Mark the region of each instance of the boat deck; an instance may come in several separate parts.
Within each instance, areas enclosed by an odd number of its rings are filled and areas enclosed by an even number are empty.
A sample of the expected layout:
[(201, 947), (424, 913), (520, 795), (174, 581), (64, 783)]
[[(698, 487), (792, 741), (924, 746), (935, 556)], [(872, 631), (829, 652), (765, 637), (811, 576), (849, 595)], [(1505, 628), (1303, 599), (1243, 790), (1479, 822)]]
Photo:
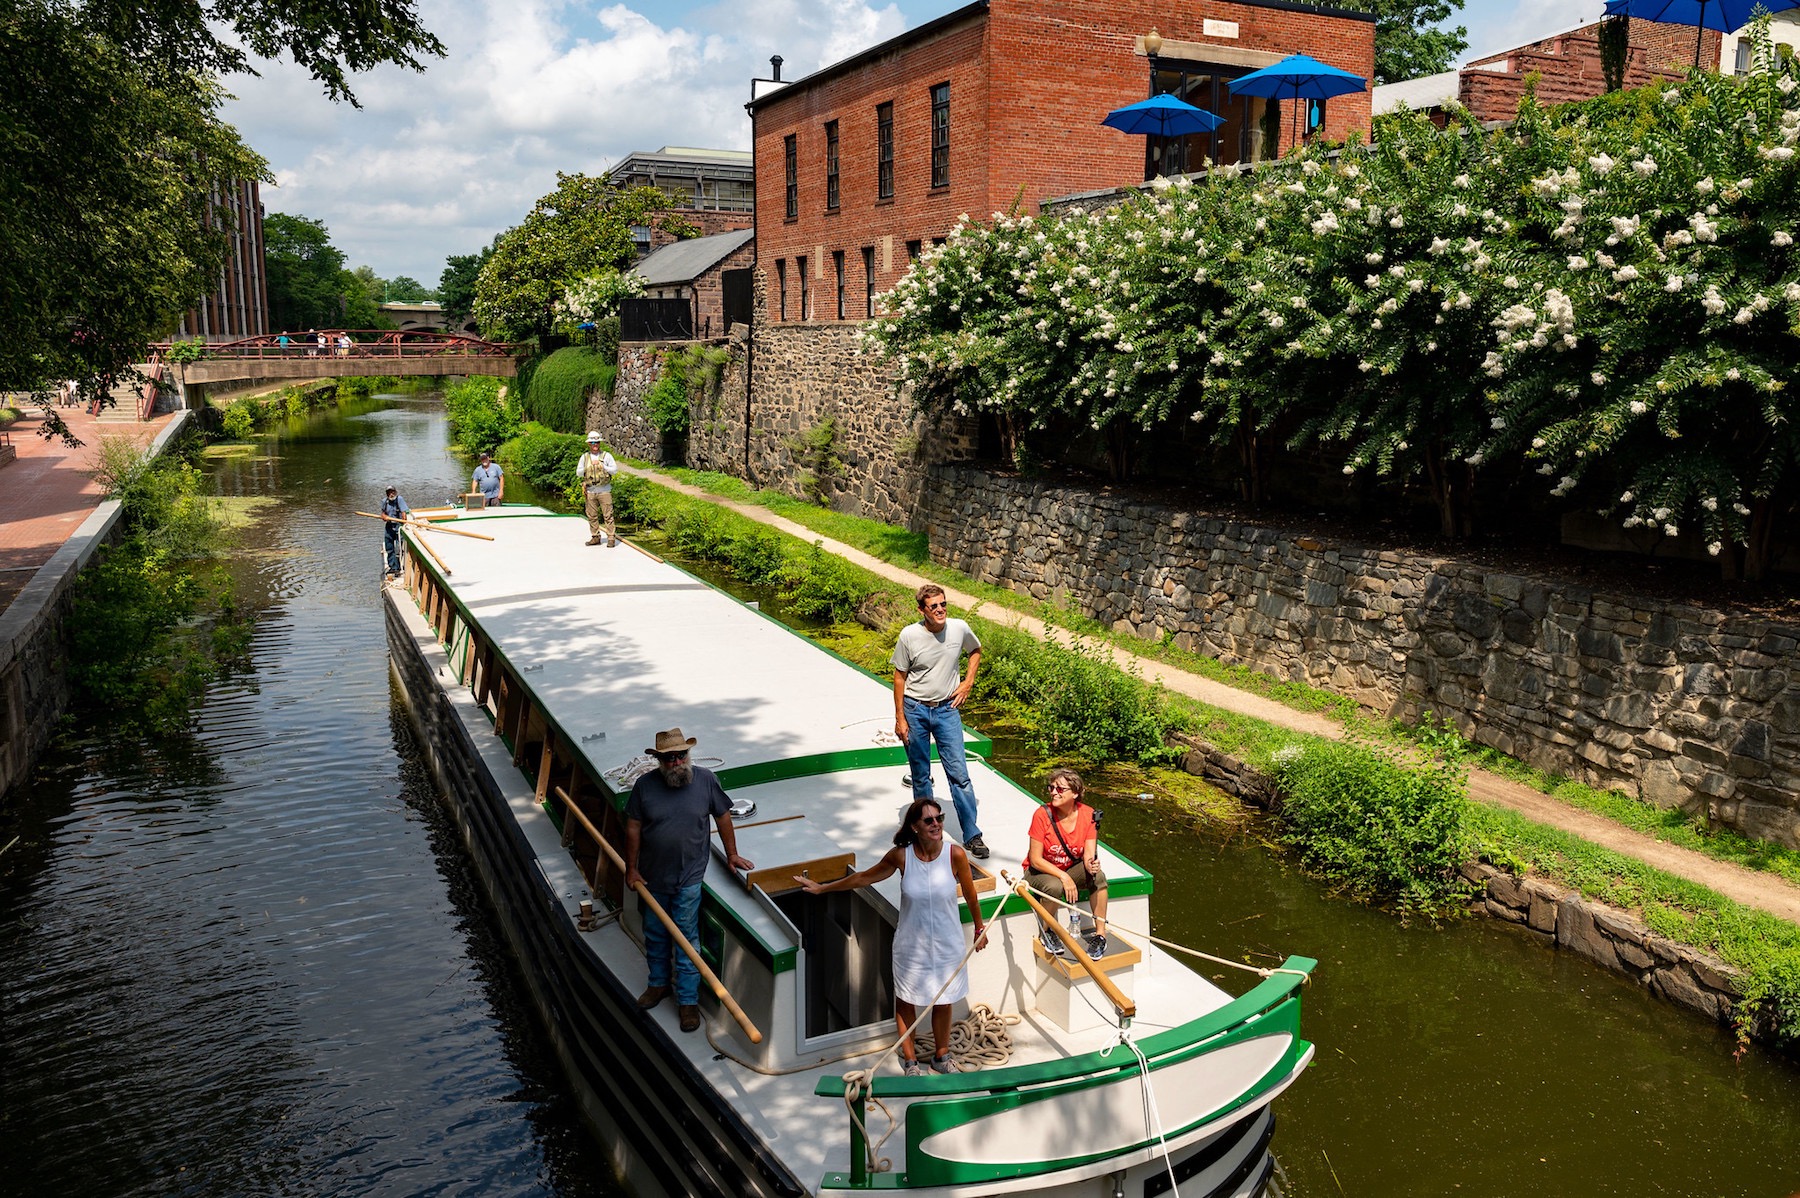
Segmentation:
[[(787, 888), (789, 869), (836, 857), (837, 873), (871, 864), (885, 852), (911, 796), (903, 750), (894, 736), (892, 686), (819, 648), (763, 614), (639, 549), (584, 547), (586, 523), (529, 507), (458, 514), (453, 527), (494, 537), (492, 541), (408, 531), (436, 554), (438, 583), (487, 640), (553, 732), (557, 744), (617, 798), (650, 762), (643, 754), (657, 731), (677, 726), (698, 739), (694, 761), (717, 772), (734, 800), (756, 805), (737, 819), (739, 851), (755, 863), (748, 879), (727, 867), (716, 839), (707, 877), (708, 901), (726, 907), (762, 957), (804, 990), (806, 955), (794, 924), (770, 896)], [(891, 1018), (809, 1036), (798, 1003), (764, 1005), (768, 1042), (757, 1051), (703, 989), (705, 1035), (682, 1035), (672, 1001), (645, 1017), (799, 1178), (818, 1178), (850, 1169), (849, 1119), (840, 1101), (815, 1094), (815, 1085), (868, 1065), (892, 1039)], [(1047, 967), (1034, 949), (1036, 917), (1015, 898), (1000, 904), (1020, 868), (1037, 799), (973, 754), (969, 762), (989, 857), (983, 899), (994, 941), (971, 959), (969, 1001), (1013, 1017), (1011, 1066), (1054, 1062), (1115, 1047), (1127, 1062), (1116, 1015), (1091, 980), (1077, 978), (1059, 1017), (1041, 1007)], [(596, 893), (545, 807), (547, 766), (535, 786), (477, 694), (459, 683), (455, 620), (408, 606), (405, 620), (423, 647), (488, 773), (497, 781), (541, 872), (571, 918)], [(1134, 863), (1103, 847), (1110, 884), (1112, 937), (1135, 1008), (1134, 1041), (1191, 1022), (1232, 1002), (1232, 995), (1145, 939), (1153, 880)], [(633, 905), (581, 939), (631, 993), (647, 983)], [(900, 878), (896, 876), (859, 893), (878, 909), (898, 910)], [(1260, 1076), (1289, 1041), (1271, 1037), (1255, 1059), (1224, 1073)], [(1040, 1158), (1053, 1159), (1069, 1147), (1059, 1127), (1048, 1125)], [(933, 766), (951, 832), (961, 840), (940, 767)], [(1128, 1116), (1122, 1144), (1143, 1133)], [(909, 1100), (901, 1097), (888, 1103), (902, 1121)]]

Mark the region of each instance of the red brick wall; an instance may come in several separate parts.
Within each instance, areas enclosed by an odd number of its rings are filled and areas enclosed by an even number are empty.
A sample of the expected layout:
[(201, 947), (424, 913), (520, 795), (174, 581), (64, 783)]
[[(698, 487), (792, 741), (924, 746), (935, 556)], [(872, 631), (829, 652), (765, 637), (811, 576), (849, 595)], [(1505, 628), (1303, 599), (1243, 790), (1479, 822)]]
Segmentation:
[(754, 261), (754, 242), (748, 241), (694, 281), (690, 294), (694, 297), (696, 318), (695, 333), (698, 338), (722, 338), (729, 332), (725, 325), (723, 316), (722, 273), (727, 270), (750, 268)]
[(668, 221), (678, 217), (700, 229), (699, 237), (753, 228), (755, 216), (748, 212), (726, 212), (710, 210), (674, 209), (656, 217), (652, 225), (651, 246), (653, 250), (672, 243), (678, 239), (663, 227)]
[[(876, 248), (877, 291), (887, 291), (907, 270), (906, 242), (944, 236), (963, 212), (981, 220), (1021, 199), (1027, 212), (1052, 195), (1143, 182), (1145, 141), (1099, 125), (1107, 110), (1145, 98), (1149, 83), (1148, 60), (1136, 50), (1136, 39), (1154, 26), (1167, 42), (1192, 41), (1275, 54), (1303, 52), (1367, 78), (1372, 74), (1374, 25), (1370, 21), (1303, 10), (1235, 3), (1208, 3), (1205, 18), (1238, 23), (1237, 39), (1206, 38), (1198, 9), (1174, 12), (1149, 0), (990, 0), (990, 9), (815, 84), (794, 85), (766, 99), (754, 112), (758, 259), (769, 282), (765, 311), (769, 320), (780, 318), (776, 262), (787, 262), (789, 320), (800, 320), (797, 257), (807, 256), (813, 319), (835, 320), (837, 294), (832, 252), (844, 251), (848, 319), (863, 316), (862, 246)], [(930, 189), (930, 86), (948, 80), (951, 86), (949, 186)], [(895, 199), (877, 201), (876, 105), (895, 104)], [(1327, 107), (1326, 136), (1337, 138), (1369, 128), (1369, 94), (1334, 98)], [(826, 210), (824, 123), (839, 120), (840, 207)], [(797, 136), (799, 212), (791, 222), (785, 215), (784, 138)]]
[[(1459, 99), (1479, 121), (1509, 121), (1516, 116), (1518, 103), (1526, 91), (1526, 75), (1537, 73), (1536, 95), (1542, 103), (1553, 105), (1589, 99), (1604, 93), (1605, 87), (1596, 24), (1471, 62), (1461, 73)], [(1695, 47), (1695, 27), (1632, 20), (1629, 27), (1629, 53), (1624, 87), (1633, 88), (1684, 77), (1692, 66)], [(1723, 35), (1709, 29), (1701, 34), (1700, 59), (1707, 69), (1718, 68)], [(1505, 62), (1509, 68), (1503, 72), (1476, 69), (1479, 65)]]

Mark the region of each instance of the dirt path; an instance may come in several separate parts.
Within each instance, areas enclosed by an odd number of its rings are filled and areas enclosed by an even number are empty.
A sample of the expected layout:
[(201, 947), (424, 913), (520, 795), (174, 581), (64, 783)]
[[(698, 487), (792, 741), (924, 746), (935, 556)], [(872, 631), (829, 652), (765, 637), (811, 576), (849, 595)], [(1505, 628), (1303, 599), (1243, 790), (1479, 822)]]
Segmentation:
[[(1694, 851), (1660, 841), (1564, 803), (1527, 786), (1481, 770), (1472, 770), (1469, 785), (1471, 798), (1512, 811), (1709, 888), (1744, 905), (1800, 924), (1800, 889), (1777, 876), (1719, 861)], [(1297, 711), (1273, 701), (1108, 645), (1120, 665), (1138, 667), (1144, 678), (1195, 700), (1298, 732), (1334, 738), (1343, 736), (1343, 726), (1326, 716)], [(911, 588), (933, 580), (888, 563), (779, 516), (758, 505), (736, 503), (652, 471), (623, 466), (623, 470), (692, 497), (704, 500), (810, 542), (820, 541), (825, 549), (875, 574)], [(983, 617), (1042, 638), (1047, 627), (1037, 618), (991, 604), (980, 611)], [(948, 600), (966, 610), (980, 601), (945, 584)]]

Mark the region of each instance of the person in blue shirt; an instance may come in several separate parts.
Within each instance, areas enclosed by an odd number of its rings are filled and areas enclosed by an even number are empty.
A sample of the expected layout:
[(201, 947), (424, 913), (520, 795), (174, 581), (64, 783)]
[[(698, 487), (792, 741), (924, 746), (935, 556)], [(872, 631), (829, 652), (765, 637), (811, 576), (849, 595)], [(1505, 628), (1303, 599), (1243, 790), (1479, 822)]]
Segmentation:
[(485, 497), (485, 506), (501, 506), (504, 487), (503, 472), (497, 463), (493, 462), (489, 453), (483, 452), (480, 456), (480, 463), (474, 471), (472, 479), (472, 489), (480, 491)]
[[(401, 567), (399, 553), (400, 525), (389, 521), (383, 523), (384, 545), (388, 577), (399, 576)], [(385, 498), (379, 513), (395, 520), (403, 520), (409, 517), (411, 508), (392, 485), (386, 489)]]

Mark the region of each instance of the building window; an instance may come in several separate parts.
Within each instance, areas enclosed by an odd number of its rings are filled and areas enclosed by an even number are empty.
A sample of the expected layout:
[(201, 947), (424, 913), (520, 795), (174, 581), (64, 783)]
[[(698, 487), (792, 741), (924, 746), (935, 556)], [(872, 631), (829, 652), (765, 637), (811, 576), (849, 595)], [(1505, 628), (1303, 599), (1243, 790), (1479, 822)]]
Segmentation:
[(947, 186), (949, 181), (949, 104), (950, 84), (947, 82), (931, 87), (931, 187)]
[(799, 318), (803, 322), (809, 319), (810, 293), (808, 271), (808, 259), (804, 256), (800, 256), (796, 259), (800, 285), (799, 294), (799, 303), (800, 307)]
[(865, 318), (874, 318), (875, 278), (875, 249), (871, 246), (866, 246), (861, 249), (865, 278)]
[(839, 321), (846, 319), (845, 296), (845, 252), (841, 250), (833, 251), (833, 261), (836, 289), (836, 317)]
[(915, 262), (919, 257), (923, 248), (923, 241), (915, 239), (906, 242), (906, 251), (909, 263)]
[(1748, 38), (1740, 38), (1736, 46), (1735, 61), (1735, 74), (1740, 76), (1748, 74), (1752, 65), (1752, 44)]
[(1321, 127), (1325, 116), (1324, 101), (1301, 101), (1308, 106), (1295, 122), (1293, 108), (1282, 109), (1283, 103), (1258, 97), (1237, 95), (1228, 90), (1230, 81), (1247, 72), (1250, 68), (1162, 59), (1155, 75), (1153, 94), (1167, 93), (1221, 117), (1223, 123), (1212, 133), (1168, 137), (1152, 135), (1146, 139), (1145, 179), (1204, 171), (1209, 161), (1218, 167), (1257, 162), (1280, 157), (1283, 129), (1312, 121), (1311, 107), (1316, 104)]
[(827, 120), (824, 124), (824, 206), (834, 210), (837, 205), (837, 122)]
[(892, 102), (886, 102), (877, 106), (878, 142), (878, 199), (892, 199), (894, 195), (894, 131)]
[(777, 259), (776, 264), (779, 304), (779, 319), (783, 321), (787, 320), (787, 272), (785, 259)]
[(798, 219), (797, 179), (797, 135), (791, 134), (784, 138), (786, 219)]

